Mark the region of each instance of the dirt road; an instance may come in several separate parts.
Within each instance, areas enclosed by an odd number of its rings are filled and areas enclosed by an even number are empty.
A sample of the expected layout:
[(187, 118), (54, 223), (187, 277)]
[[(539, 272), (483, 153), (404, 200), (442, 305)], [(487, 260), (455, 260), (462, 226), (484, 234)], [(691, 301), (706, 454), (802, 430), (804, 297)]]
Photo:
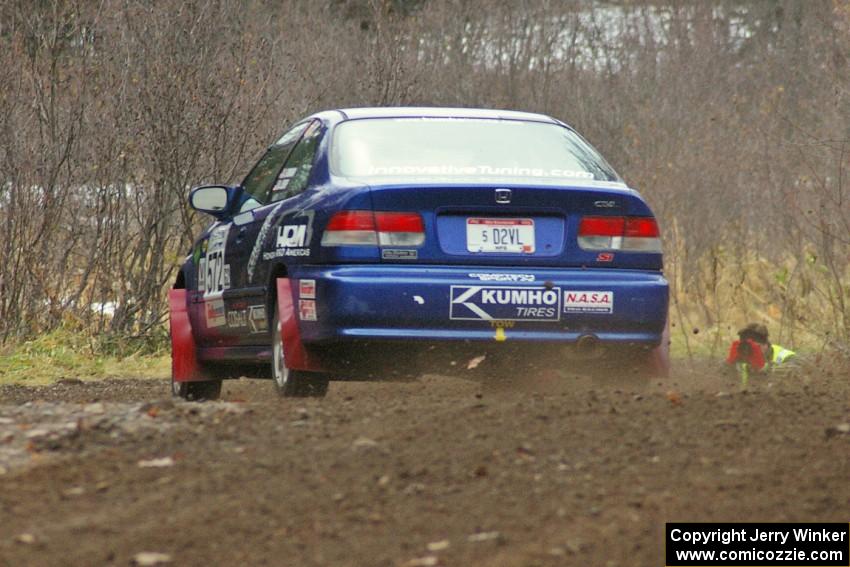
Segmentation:
[(644, 388), (594, 383), (564, 374), (531, 376), (500, 385), (432, 375), (413, 383), (333, 383), (326, 400), (278, 400), (269, 381), (242, 381), (225, 384), (223, 402), (192, 404), (171, 402), (165, 381), (123, 379), (96, 383), (68, 382), (45, 388), (0, 387), (0, 484), (0, 565), (389, 565), (531, 565), (663, 566), (663, 533), (665, 521), (847, 521), (850, 508), (850, 390), (846, 375), (821, 373), (757, 384), (748, 392), (710, 372), (679, 367), (670, 379)]

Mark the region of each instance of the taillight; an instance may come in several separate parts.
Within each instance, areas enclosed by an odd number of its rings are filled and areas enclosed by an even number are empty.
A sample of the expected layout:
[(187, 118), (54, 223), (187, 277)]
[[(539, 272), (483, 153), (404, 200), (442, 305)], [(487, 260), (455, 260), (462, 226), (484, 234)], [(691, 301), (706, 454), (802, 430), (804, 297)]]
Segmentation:
[(423, 244), (425, 239), (424, 224), (421, 216), (417, 213), (400, 212), (342, 211), (333, 215), (328, 224), (322, 238), (322, 246), (390, 246), (415, 247)]
[(400, 246), (404, 247), (411, 246), (415, 247), (421, 245), (425, 238), (423, 221), (420, 215), (416, 213), (396, 212), (375, 212), (375, 217), (378, 233), (379, 246)]
[(337, 213), (330, 219), (322, 238), (322, 246), (366, 245), (377, 246), (377, 238), (374, 215), (371, 211), (342, 211)]
[(603, 217), (583, 217), (580, 222), (578, 234), (578, 243), (581, 248), (587, 250), (614, 250), (657, 253), (661, 253), (661, 241), (657, 224), (655, 219), (651, 217)]

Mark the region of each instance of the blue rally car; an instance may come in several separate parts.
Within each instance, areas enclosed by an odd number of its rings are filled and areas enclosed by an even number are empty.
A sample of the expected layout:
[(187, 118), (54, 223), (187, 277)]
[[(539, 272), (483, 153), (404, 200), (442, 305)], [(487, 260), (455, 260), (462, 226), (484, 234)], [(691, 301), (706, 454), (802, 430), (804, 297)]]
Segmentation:
[(283, 396), (325, 395), (329, 380), (363, 373), (356, 361), (374, 361), (393, 352), (392, 367), (407, 365), (406, 350), (457, 344), (498, 349), (513, 345), (558, 349), (566, 366), (572, 358), (617, 355), (624, 364), (659, 375), (667, 371), (668, 284), (663, 275), (661, 240), (654, 215), (638, 193), (628, 187), (597, 152), (568, 125), (547, 116), (513, 111), (439, 108), (359, 108), (319, 112), (297, 123), (272, 144), (239, 186), (202, 186), (190, 192), (190, 205), (216, 219), (196, 242), (170, 293), (174, 395), (197, 399), (217, 398), (222, 379), (245, 375), (250, 364), (272, 378)]

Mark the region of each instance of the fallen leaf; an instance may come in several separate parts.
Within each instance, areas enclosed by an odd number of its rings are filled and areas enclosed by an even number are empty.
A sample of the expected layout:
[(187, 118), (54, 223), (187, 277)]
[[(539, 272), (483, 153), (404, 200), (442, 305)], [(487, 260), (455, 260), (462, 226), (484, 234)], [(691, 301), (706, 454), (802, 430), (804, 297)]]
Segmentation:
[(142, 460), (138, 462), (138, 466), (142, 468), (160, 468), (173, 466), (176, 463), (172, 457), (164, 457), (162, 458), (146, 460)]
[(152, 552), (140, 552), (133, 556), (133, 563), (141, 567), (148, 567), (172, 562), (172, 556), (166, 553)]
[(486, 541), (495, 540), (500, 537), (500, 533), (497, 531), (492, 531), (490, 532), (482, 532), (469, 535), (467, 539), (470, 542), (482, 542)]
[(405, 563), (405, 567), (432, 567), (438, 565), (439, 559), (435, 556), (428, 556), (426, 557), (416, 558), (412, 559)]
[(16, 542), (29, 545), (35, 543), (36, 540), (34, 535), (29, 533), (23, 533), (15, 537)]
[(378, 444), (375, 440), (365, 437), (359, 437), (353, 442), (352, 446), (357, 449), (376, 447)]
[(666, 394), (667, 399), (674, 405), (678, 406), (682, 404), (681, 394), (673, 390), (669, 390)]

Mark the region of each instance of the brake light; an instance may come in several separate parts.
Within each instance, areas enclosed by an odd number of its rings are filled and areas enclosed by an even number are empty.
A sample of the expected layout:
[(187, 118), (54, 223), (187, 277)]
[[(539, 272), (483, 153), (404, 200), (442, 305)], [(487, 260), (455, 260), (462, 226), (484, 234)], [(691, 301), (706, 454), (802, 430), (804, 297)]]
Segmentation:
[(579, 231), (579, 236), (592, 236), (596, 237), (605, 236), (622, 236), (624, 232), (625, 222), (625, 217), (585, 217), (581, 219)]
[(416, 213), (376, 212), (375, 217), (378, 233), (379, 246), (420, 246), (424, 241), (424, 224), (421, 216)]
[(374, 216), (371, 211), (342, 211), (333, 215), (328, 224), (322, 238), (322, 246), (338, 246), (377, 245), (377, 236)]
[(423, 218), (417, 213), (402, 212), (342, 211), (333, 215), (328, 224), (322, 239), (322, 246), (395, 246), (416, 247), (424, 243), (425, 238)]
[(581, 248), (587, 250), (615, 250), (639, 252), (661, 253), (660, 235), (656, 220), (651, 217), (599, 217), (583, 217), (580, 222), (578, 234), (578, 243)]
[(626, 219), (624, 237), (649, 238), (659, 238), (659, 230), (655, 219), (650, 217), (632, 217)]

